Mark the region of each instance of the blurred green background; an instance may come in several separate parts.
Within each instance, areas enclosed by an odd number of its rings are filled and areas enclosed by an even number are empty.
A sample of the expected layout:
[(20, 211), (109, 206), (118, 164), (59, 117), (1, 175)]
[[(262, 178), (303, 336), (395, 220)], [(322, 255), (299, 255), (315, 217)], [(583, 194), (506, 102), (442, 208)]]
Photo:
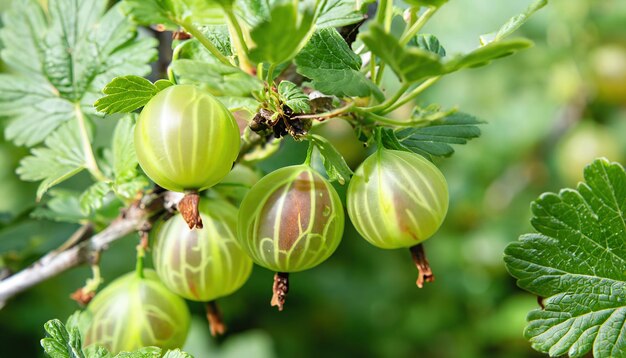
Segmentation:
[[(211, 339), (200, 304), (189, 303), (195, 315), (186, 350), (198, 357), (345, 357), (538, 357), (522, 335), (527, 312), (537, 307), (536, 298), (518, 289), (504, 267), (501, 255), (506, 244), (531, 229), (529, 205), (540, 193), (577, 185), (584, 165), (599, 155), (624, 163), (626, 152), (626, 5), (623, 1), (554, 0), (517, 32), (534, 40), (537, 46), (483, 68), (465, 71), (446, 77), (419, 99), (420, 104), (440, 103), (445, 107), (457, 107), (488, 122), (482, 128), (482, 137), (458, 148), (454, 156), (439, 163), (450, 185), (451, 204), (448, 217), (439, 233), (424, 245), (437, 280), (420, 290), (415, 287), (416, 271), (407, 252), (378, 250), (361, 239), (349, 225), (339, 250), (326, 262), (312, 270), (292, 275), (291, 289), (285, 309), (281, 314), (269, 305), (273, 273), (256, 266), (248, 283), (234, 295), (220, 301), (229, 331), (225, 337)], [(18, 269), (63, 242), (77, 226), (30, 219), (36, 184), (20, 182), (13, 171), (26, 150), (0, 141), (0, 273)], [(38, 341), (43, 335), (43, 323), (52, 318), (64, 319), (78, 307), (68, 297), (90, 274), (85, 267), (69, 271), (14, 298), (0, 312), (0, 357), (36, 357), (44, 355)], [(453, 0), (441, 9), (423, 31), (437, 35), (449, 55), (477, 47), (479, 35), (490, 32), (526, 7), (529, 1)], [(102, 257), (103, 274), (107, 282), (134, 268), (136, 236), (116, 241)], [(355, 166), (365, 153), (343, 124), (332, 123), (322, 129)], [(278, 154), (260, 165), (266, 171), (303, 160), (304, 145), (288, 142)], [(84, 187), (87, 178), (78, 176), (65, 186)], [(0, 0), (0, 11), (9, 5), (10, 0)], [(388, 88), (396, 85), (389, 79)]]

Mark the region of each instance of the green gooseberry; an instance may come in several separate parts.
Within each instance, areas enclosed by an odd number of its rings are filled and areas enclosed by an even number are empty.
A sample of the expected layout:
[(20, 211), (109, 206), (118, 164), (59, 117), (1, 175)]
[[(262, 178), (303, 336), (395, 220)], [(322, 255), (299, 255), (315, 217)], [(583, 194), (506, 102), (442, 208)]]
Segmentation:
[(150, 179), (163, 188), (179, 192), (204, 190), (219, 182), (230, 170), (239, 153), (240, 137), (238, 126), (231, 112), (215, 97), (203, 89), (190, 85), (175, 85), (162, 90), (151, 99), (142, 110), (135, 128), (135, 147), (139, 164)]
[(257, 264), (274, 271), (284, 273), (302, 271), (316, 266), (327, 259), (337, 248), (342, 238), (344, 225), (344, 214), (341, 202), (337, 193), (330, 183), (308, 165), (297, 165), (281, 168), (267, 175), (252, 187), (242, 202), (239, 211), (238, 236), (241, 246)]
[(436, 166), (422, 156), (404, 151), (381, 149), (364, 161), (356, 171), (349, 184), (347, 194), (347, 207), (349, 218), (362, 237), (374, 246), (385, 249), (391, 249), (412, 247), (431, 237), (439, 228), (444, 220), (448, 207), (448, 190), (445, 178)]
[(171, 292), (163, 285), (153, 270), (143, 269), (143, 278), (136, 272), (129, 273), (115, 280), (96, 295), (88, 306), (86, 310), (91, 317), (91, 322), (87, 328), (84, 337), (84, 346), (95, 344), (102, 345), (114, 354), (123, 351), (132, 351), (142, 347), (155, 346), (165, 349), (173, 349), (182, 347), (185, 342), (190, 323), (190, 316), (187, 306), (183, 299)]
[(200, 213), (204, 225), (202, 229), (189, 229), (182, 216), (178, 214), (157, 226), (152, 233), (153, 245), (153, 260), (156, 271), (165, 286), (173, 292), (190, 300), (207, 302), (230, 294), (237, 290), (247, 281), (252, 269), (252, 261), (241, 248), (236, 238), (237, 220), (237, 209), (224, 200), (205, 199), (199, 204)]

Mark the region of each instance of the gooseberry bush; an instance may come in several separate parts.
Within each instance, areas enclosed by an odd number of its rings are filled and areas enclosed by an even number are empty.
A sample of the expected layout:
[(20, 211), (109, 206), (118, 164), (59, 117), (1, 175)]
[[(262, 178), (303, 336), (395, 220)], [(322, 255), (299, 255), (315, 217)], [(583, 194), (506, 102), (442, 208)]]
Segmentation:
[[(446, 0), (368, 1), (322, 0), (313, 1), (199, 0), (124, 0), (111, 4), (104, 0), (49, 0), (45, 6), (34, 0), (23, 0), (4, 14), (0, 38), (5, 46), (0, 54), (10, 73), (0, 75), (0, 116), (8, 119), (4, 136), (18, 145), (32, 148), (16, 171), (23, 180), (39, 182), (34, 217), (82, 224), (68, 242), (33, 265), (0, 281), (0, 301), (77, 264), (90, 263), (94, 275), (71, 296), (86, 308), (63, 324), (55, 319), (45, 325), (49, 336), (41, 341), (46, 352), (52, 357), (189, 356), (175, 349), (183, 346), (189, 325), (189, 313), (183, 299), (205, 302), (213, 335), (226, 330), (216, 302), (245, 285), (254, 263), (275, 272), (271, 304), (283, 310), (289, 287), (289, 274), (315, 268), (331, 256), (341, 242), (345, 224), (350, 222), (367, 242), (383, 249), (409, 249), (418, 271), (418, 287), (434, 279), (423, 245), (444, 223), (449, 197), (446, 181), (436, 164), (454, 153), (453, 145), (460, 145), (480, 135), (480, 120), (455, 108), (416, 105), (415, 99), (446, 75), (490, 63), (533, 45), (529, 40), (509, 36), (548, 1), (536, 1), (496, 31), (477, 38), (477, 48), (469, 53), (449, 55), (435, 35), (421, 32), (424, 25), (435, 16)], [(102, 287), (98, 258), (110, 242), (133, 232), (138, 233), (136, 269)], [(354, 172), (329, 140), (313, 131), (326, 121), (346, 121), (372, 154)], [(278, 154), (282, 141), (308, 142), (308, 151), (299, 164), (282, 168), (261, 177), (257, 163)], [(157, 59), (157, 38), (162, 39), (172, 35), (171, 51), (160, 51), (159, 67), (148, 80), (149, 65)], [(85, 170), (93, 184), (78, 190), (65, 182)], [(346, 185), (347, 220), (337, 187)], [(152, 253), (154, 270), (143, 267), (147, 251)], [(106, 131), (111, 122), (116, 124), (112, 134)]]

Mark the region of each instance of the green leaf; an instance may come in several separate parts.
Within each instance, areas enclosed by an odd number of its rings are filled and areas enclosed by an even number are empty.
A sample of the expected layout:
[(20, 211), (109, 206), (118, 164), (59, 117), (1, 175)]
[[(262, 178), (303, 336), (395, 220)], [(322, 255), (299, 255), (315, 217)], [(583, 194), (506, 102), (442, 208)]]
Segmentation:
[(180, 84), (194, 84), (204, 88), (216, 96), (229, 96), (242, 97), (251, 96), (252, 92), (262, 90), (262, 83), (255, 77), (251, 76), (237, 68), (217, 62), (212, 63), (203, 61), (186, 59), (181, 59), (173, 62), (171, 66)]
[(428, 34), (419, 34), (411, 39), (408, 45), (412, 45), (427, 51), (435, 54), (442, 58), (446, 56), (446, 52), (436, 36)]
[[(233, 56), (233, 45), (230, 36), (228, 28), (226, 25), (218, 25), (214, 26), (206, 26), (199, 29), (215, 46), (223, 55), (228, 56)], [(194, 46), (205, 54), (205, 56), (213, 56), (207, 49), (194, 38), (187, 41), (188, 46)]]
[[(449, 115), (444, 115), (448, 112), (428, 112), (424, 113), (419, 113), (413, 120), (419, 119), (424, 120), (425, 125), (418, 127), (407, 128), (395, 131), (391, 129), (383, 129), (383, 142), (385, 146), (391, 149), (404, 150), (414, 152), (432, 160), (432, 156), (441, 157), (450, 157), (454, 152), (454, 148), (449, 144), (466, 144), (467, 141), (480, 136), (480, 130), (476, 125), (483, 123), (472, 116), (464, 113), (454, 113)], [(443, 118), (439, 118), (444, 114)]]
[(53, 358), (84, 358), (85, 356), (81, 347), (81, 338), (77, 327), (68, 331), (63, 323), (57, 319), (48, 321), (43, 325), (48, 337), (41, 340), (41, 344), (47, 354)]
[(82, 193), (79, 199), (80, 205), (81, 210), (83, 214), (88, 215), (93, 212), (99, 209), (104, 205), (107, 200), (107, 194), (109, 194), (111, 190), (110, 184), (103, 182), (97, 182), (92, 185), (86, 190)]
[(308, 2), (304, 2), (303, 7), (298, 7), (293, 1), (281, 0), (274, 3), (270, 10), (269, 17), (257, 25), (251, 30), (250, 35), (255, 45), (250, 49), (249, 58), (257, 63), (266, 62), (276, 65), (287, 61), (293, 58), (304, 45), (313, 31), (315, 18), (315, 9), (311, 6), (307, 6)]
[(79, 332), (81, 332), (88, 327), (92, 319), (92, 315), (89, 313), (84, 311), (76, 310), (73, 314), (69, 316), (65, 323), (66, 328), (69, 332), (73, 329), (78, 329)]
[(127, 15), (131, 17), (137, 24), (146, 25), (146, 26), (158, 24), (164, 26), (167, 30), (177, 31), (182, 22), (190, 22), (204, 25), (224, 23), (224, 17), (223, 12), (217, 1), (197, 0), (123, 0), (122, 7)]
[(289, 81), (281, 81), (277, 88), (279, 96), (284, 103), (295, 113), (308, 113), (310, 110), (309, 99), (307, 95), (303, 93), (302, 89), (295, 84)]
[(6, 139), (11, 140), (17, 145), (33, 146), (39, 143), (63, 123), (75, 117), (73, 104), (57, 96), (53, 87), (45, 82), (41, 82), (34, 76), (0, 74), (0, 117), (7, 117), (11, 120), (6, 127), (5, 132)]
[(185, 352), (183, 352), (179, 349), (174, 349), (176, 350), (170, 350), (165, 353), (162, 358), (193, 358), (193, 356)]
[(79, 198), (81, 210), (85, 215), (89, 215), (102, 207), (113, 199), (112, 195), (108, 195), (113, 192), (121, 199), (126, 200), (130, 200), (134, 198), (139, 190), (143, 189), (148, 183), (147, 179), (137, 170), (138, 163), (135, 150), (134, 141), (134, 122), (132, 115), (128, 115), (119, 120), (113, 135), (111, 147), (112, 151), (105, 154), (106, 161), (110, 162), (111, 170), (110, 176), (114, 177), (112, 182), (97, 182), (89, 187)]
[(330, 181), (337, 181), (343, 186), (350, 178), (353, 173), (345, 161), (342, 155), (322, 136), (312, 134), (309, 137), (321, 155), (325, 169)]
[(130, 116), (126, 116), (119, 121), (114, 132), (112, 143), (113, 157), (113, 173), (117, 183), (136, 177), (138, 172), (137, 169), (138, 162), (134, 144), (134, 119)]
[(116, 355), (115, 358), (160, 358), (162, 352), (161, 348), (155, 347), (144, 347), (132, 352), (122, 352)]
[(454, 58), (445, 64), (445, 72), (453, 72), (463, 68), (484, 66), (493, 60), (511, 55), (520, 50), (528, 48), (534, 44), (529, 39), (518, 38), (520, 39), (504, 40), (505, 41), (492, 42), (473, 51), (467, 54), (455, 56)]
[(259, 102), (255, 99), (250, 97), (244, 97), (227, 96), (223, 97), (219, 97), (220, 102), (223, 104), (232, 112), (240, 110), (245, 110), (251, 113), (256, 113), (259, 106)]
[(3, 74), (0, 79), (0, 116), (8, 117), (11, 121), (6, 128), (5, 137), (19, 145), (32, 146), (40, 142), (66, 121), (75, 120), (75, 108), (78, 103), (82, 111), (88, 115), (95, 114), (92, 105), (103, 86), (113, 78), (122, 74), (144, 74), (150, 69), (146, 64), (156, 58), (155, 39), (138, 40), (135, 27), (127, 21), (116, 5), (106, 12), (107, 0), (49, 0), (46, 13), (36, 0), (13, 1), (13, 7), (2, 16), (5, 26), (0, 31), (0, 37), (5, 47), (0, 54), (12, 74)]
[(92, 344), (87, 347), (84, 348), (84, 352), (87, 358), (113, 358), (113, 355), (105, 348), (101, 346)]
[(335, 28), (325, 28), (314, 33), (309, 42), (295, 58), (298, 73), (312, 80), (312, 85), (318, 90), (328, 95), (335, 95), (341, 97), (350, 97), (354, 96), (365, 97), (374, 94), (378, 97), (383, 96), (379, 89), (359, 71), (362, 63), (360, 57), (353, 52)]
[(37, 191), (37, 200), (41, 199), (44, 193), (51, 187), (75, 175), (85, 168), (85, 156), (82, 147), (81, 139), (79, 135), (74, 122), (70, 122), (65, 124), (46, 138), (45, 143), (46, 147), (36, 148), (31, 150), (31, 155), (22, 159), (18, 168), (17, 172), (22, 180), (29, 181), (42, 181)]
[(626, 355), (626, 343), (623, 333), (626, 328), (626, 236), (626, 173), (619, 163), (610, 163), (605, 159), (598, 159), (585, 168), (585, 183), (580, 183), (576, 190), (564, 189), (557, 194), (551, 193), (544, 194), (531, 205), (533, 216), (531, 223), (538, 233), (522, 235), (519, 241), (509, 244), (505, 251), (505, 262), (508, 270), (521, 288), (544, 298), (545, 309), (532, 310), (527, 317), (529, 323), (524, 333), (536, 350), (555, 356), (567, 355), (580, 358), (592, 349), (594, 357), (621, 357)]
[(157, 81), (159, 87), (142, 77), (130, 75), (115, 78), (104, 87), (102, 92), (106, 95), (98, 100), (93, 104), (99, 112), (110, 114), (117, 113), (130, 113), (146, 105), (151, 98), (161, 90), (172, 85), (171, 82), (164, 80)]
[(494, 41), (499, 41), (511, 34), (521, 27), (534, 13), (548, 4), (548, 0), (536, 0), (521, 14), (515, 16), (511, 18), (504, 24), (501, 27), (498, 31), (494, 33), (481, 36), (481, 43), (485, 44)]
[(85, 218), (80, 206), (79, 197), (80, 194), (76, 192), (63, 189), (54, 189), (49, 191), (49, 197), (50, 197), (44, 206), (37, 206), (31, 214), (31, 217), (39, 219), (45, 219), (54, 221), (65, 222), (78, 223), (82, 222)]
[(409, 83), (418, 81), (428, 77), (436, 76), (444, 73), (445, 71), (438, 55), (423, 49), (409, 46), (402, 46), (397, 39), (390, 34), (385, 32), (383, 28), (377, 23), (372, 23), (367, 31), (359, 34), (359, 37), (367, 47), (393, 70), (402, 82)]
[(357, 23), (365, 18), (364, 11), (366, 7), (362, 6), (363, 1), (337, 0), (327, 0), (322, 2), (316, 22), (317, 28), (319, 29), (327, 27), (335, 28), (349, 25)]
[(277, 1), (275, 0), (237, 0), (235, 9), (237, 14), (239, 18), (244, 20), (248, 24), (252, 27), (256, 26), (260, 23), (269, 19), (270, 10), (272, 5)]

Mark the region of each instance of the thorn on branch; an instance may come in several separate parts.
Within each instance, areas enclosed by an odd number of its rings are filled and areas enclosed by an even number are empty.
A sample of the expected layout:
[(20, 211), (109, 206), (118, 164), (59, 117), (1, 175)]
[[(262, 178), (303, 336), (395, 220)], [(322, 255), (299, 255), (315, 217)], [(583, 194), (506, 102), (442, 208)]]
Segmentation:
[(428, 261), (422, 244), (418, 244), (410, 248), (413, 260), (418, 270), (418, 276), (416, 284), (419, 288), (422, 288), (425, 282), (434, 282), (434, 275), (431, 269)]

